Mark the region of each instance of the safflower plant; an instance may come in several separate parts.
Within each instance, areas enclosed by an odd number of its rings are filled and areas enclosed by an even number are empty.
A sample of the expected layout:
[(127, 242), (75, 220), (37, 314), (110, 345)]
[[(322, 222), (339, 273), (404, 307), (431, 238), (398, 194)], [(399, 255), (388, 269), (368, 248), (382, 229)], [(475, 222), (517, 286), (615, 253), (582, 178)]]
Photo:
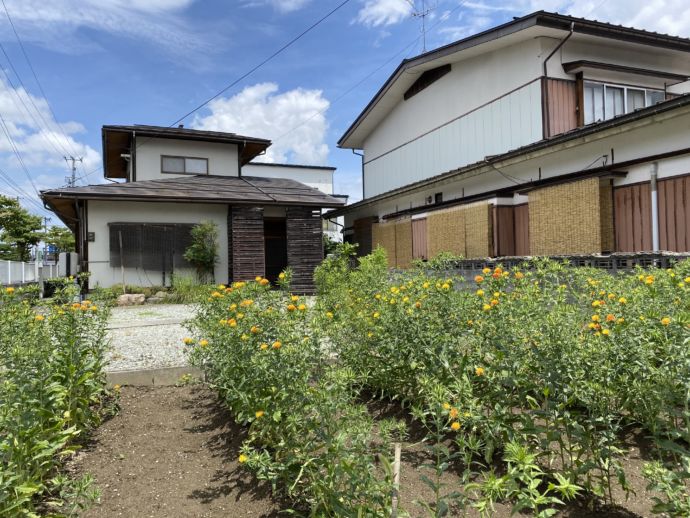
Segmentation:
[[(72, 515), (95, 498), (97, 494), (88, 476), (76, 481), (60, 473), (64, 460), (79, 447), (88, 431), (99, 423), (105, 411), (108, 400), (103, 369), (106, 342), (105, 333), (108, 309), (90, 301), (60, 304), (39, 308), (33, 306), (23, 295), (24, 289), (3, 288), (0, 297), (0, 516)], [(64, 288), (57, 300), (74, 300), (78, 287), (71, 285)]]

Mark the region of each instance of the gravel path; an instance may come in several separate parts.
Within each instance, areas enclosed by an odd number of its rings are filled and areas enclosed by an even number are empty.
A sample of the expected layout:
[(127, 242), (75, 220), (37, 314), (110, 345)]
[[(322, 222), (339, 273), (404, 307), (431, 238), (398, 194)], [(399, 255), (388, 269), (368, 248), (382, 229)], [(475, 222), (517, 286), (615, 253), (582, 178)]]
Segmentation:
[(183, 338), (191, 334), (184, 324), (194, 313), (193, 306), (182, 304), (159, 304), (113, 308), (109, 324), (110, 349), (107, 354), (108, 371), (136, 370), (163, 367), (186, 366), (187, 362)]

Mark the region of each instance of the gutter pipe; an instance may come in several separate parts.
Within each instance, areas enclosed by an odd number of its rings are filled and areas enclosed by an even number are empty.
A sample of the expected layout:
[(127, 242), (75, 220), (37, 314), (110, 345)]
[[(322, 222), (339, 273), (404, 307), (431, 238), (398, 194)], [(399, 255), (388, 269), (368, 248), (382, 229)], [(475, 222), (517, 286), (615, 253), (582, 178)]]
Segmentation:
[(571, 22), (569, 34), (558, 44), (546, 58), (543, 63), (543, 69), (544, 85), (543, 90), (545, 122), (545, 133), (544, 137), (546, 138), (550, 137), (550, 117), (549, 102), (548, 85), (546, 81), (548, 79), (547, 70), (547, 63), (553, 56), (568, 40), (573, 35), (575, 22)]
[(654, 252), (658, 252), (660, 248), (659, 239), (659, 226), (658, 203), (658, 192), (657, 188), (658, 170), (658, 162), (652, 162), (650, 180), (652, 224), (652, 246)]

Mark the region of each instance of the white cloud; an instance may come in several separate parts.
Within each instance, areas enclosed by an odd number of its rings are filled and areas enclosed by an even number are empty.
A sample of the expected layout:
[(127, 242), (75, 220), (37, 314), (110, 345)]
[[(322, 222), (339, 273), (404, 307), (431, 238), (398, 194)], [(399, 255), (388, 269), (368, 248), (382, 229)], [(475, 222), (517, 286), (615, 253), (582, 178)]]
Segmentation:
[(298, 88), (280, 93), (278, 85), (274, 83), (260, 83), (248, 87), (232, 97), (216, 99), (209, 104), (210, 114), (205, 116), (197, 116), (192, 123), (193, 127), (204, 130), (225, 131), (274, 140), (273, 144), (259, 160), (267, 162), (287, 162), (314, 165), (325, 164), (328, 157), (329, 148), (324, 142), (328, 125), (324, 113), (331, 103), (323, 97), (321, 90), (309, 90)]
[[(180, 13), (196, 0), (50, 0), (5, 0), (9, 12), (23, 39), (63, 52), (78, 53), (98, 48), (98, 44), (84, 36), (80, 31), (85, 28), (109, 33), (119, 36), (149, 41), (176, 55), (191, 55), (210, 50), (209, 37), (193, 31)], [(4, 15), (0, 19), (8, 38), (10, 34)]]
[[(79, 122), (67, 121), (59, 124), (53, 118), (45, 98), (35, 96), (20, 88), (14, 89), (0, 78), (0, 112), (2, 119), (0, 126), (0, 168), (10, 176), (34, 201), (39, 201), (14, 151), (15, 147), (38, 189), (64, 185), (67, 168), (63, 155), (75, 155), (83, 158), (83, 164), (79, 165), (78, 175), (82, 177), (84, 170), (89, 171), (99, 166), (101, 162), (101, 156), (99, 152), (78, 140), (76, 136), (85, 130)], [(15, 190), (8, 186), (4, 178), (0, 183), (0, 192), (14, 196), (18, 195)], [(92, 175), (89, 179), (93, 183), (99, 179)]]
[(289, 13), (301, 9), (311, 2), (311, 0), (243, 0), (242, 7), (259, 7), (270, 6), (282, 13)]
[(368, 27), (376, 27), (392, 25), (400, 22), (409, 17), (414, 10), (413, 6), (406, 0), (366, 0), (363, 6), (358, 13), (356, 21)]

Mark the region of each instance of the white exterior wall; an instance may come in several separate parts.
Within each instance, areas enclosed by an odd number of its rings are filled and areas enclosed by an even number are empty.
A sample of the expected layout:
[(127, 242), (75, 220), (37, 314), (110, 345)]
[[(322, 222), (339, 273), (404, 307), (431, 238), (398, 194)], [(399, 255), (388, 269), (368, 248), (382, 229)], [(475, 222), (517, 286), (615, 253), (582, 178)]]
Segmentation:
[(247, 176), (254, 176), (268, 178), (282, 178), (294, 180), (317, 189), (326, 194), (333, 194), (333, 170), (328, 169), (312, 168), (307, 166), (301, 167), (294, 166), (284, 167), (273, 165), (268, 165), (257, 163), (249, 163), (242, 167), (242, 175)]
[(364, 196), (368, 197), (481, 160), (487, 155), (500, 153), (542, 138), (541, 106), (541, 93), (538, 78), (541, 74), (539, 55), (542, 47), (537, 40), (529, 40), (515, 45), (452, 64), (451, 72), (406, 101), (400, 99), (396, 106), (367, 138), (364, 144)]
[(378, 158), (370, 159), (365, 148), (364, 179), (364, 196), (369, 197), (482, 160), (489, 155), (496, 155), (541, 140), (542, 136), (541, 95), (541, 84), (538, 80), (514, 92), (484, 106)]
[[(595, 135), (589, 135), (555, 146), (549, 150), (538, 150), (524, 156), (508, 159), (496, 165), (503, 174), (487, 166), (475, 172), (449, 179), (413, 193), (395, 196), (361, 208), (345, 216), (345, 228), (350, 227), (355, 219), (372, 216), (380, 217), (402, 210), (424, 206), (426, 197), (442, 192), (444, 201), (466, 197), (505, 188), (517, 188), (517, 183), (537, 181), (541, 169), (541, 180), (581, 171), (602, 165), (601, 156), (607, 153), (609, 165), (611, 161), (611, 149), (613, 149), (616, 163), (634, 160), (690, 147), (687, 136), (690, 131), (690, 106), (673, 114), (660, 114), (653, 119), (641, 120), (623, 127), (613, 128)], [(659, 179), (671, 177), (690, 173), (690, 154), (659, 160)], [(651, 165), (650, 161), (621, 169), (628, 172), (627, 177), (614, 179), (614, 187), (650, 180)], [(525, 203), (525, 196), (514, 195), (513, 204)]]
[[(182, 223), (193, 224), (208, 220), (215, 222), (218, 227), (219, 259), (215, 269), (215, 281), (224, 283), (228, 281), (227, 205), (174, 203), (130, 202), (118, 202), (89, 200), (87, 208), (88, 216), (88, 232), (95, 232), (95, 241), (88, 243), (88, 269), (91, 273), (90, 286), (108, 287), (122, 282), (121, 268), (110, 268), (109, 233), (108, 223)], [(138, 286), (161, 285), (163, 281), (161, 272), (130, 268), (125, 268), (125, 283)], [(185, 275), (195, 275), (194, 269), (174, 272)], [(166, 272), (166, 285), (170, 282), (170, 272)]]
[(208, 171), (209, 175), (230, 176), (238, 176), (238, 169), (239, 165), (237, 145), (231, 144), (197, 141), (143, 137), (136, 137), (136, 181), (160, 179), (187, 175), (161, 174), (161, 156), (165, 155), (204, 158), (208, 158)]

